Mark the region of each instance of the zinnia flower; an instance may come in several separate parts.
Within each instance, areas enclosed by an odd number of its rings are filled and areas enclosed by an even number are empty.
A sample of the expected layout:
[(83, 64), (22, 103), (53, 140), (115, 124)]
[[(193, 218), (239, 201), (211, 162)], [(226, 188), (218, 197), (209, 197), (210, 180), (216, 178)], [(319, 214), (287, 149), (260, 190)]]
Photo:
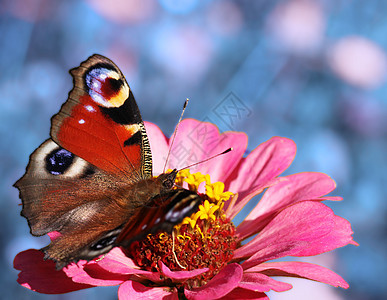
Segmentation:
[[(203, 160), (232, 146), (234, 151), (178, 173), (176, 184), (197, 192), (204, 200), (198, 211), (175, 227), (172, 235), (162, 232), (148, 236), (142, 240), (132, 243), (128, 249), (115, 248), (103, 257), (88, 262), (82, 261), (68, 266), (57, 272), (53, 261), (43, 261), (43, 252), (33, 249), (19, 253), (14, 259), (14, 267), (20, 271), (18, 281), (23, 286), (38, 292), (52, 294), (64, 293), (96, 286), (106, 286), (119, 285), (118, 293), (119, 299), (241, 299), (265, 299), (267, 290), (284, 291), (293, 288), (290, 284), (275, 280), (273, 276), (288, 276), (308, 279), (325, 283), (336, 287), (349, 288), (344, 279), (329, 269), (311, 263), (295, 261), (272, 261), (279, 258), (291, 256), (299, 257), (317, 255), (349, 244), (358, 245), (353, 240), (351, 227), (349, 222), (333, 213), (331, 209), (321, 202), (325, 200), (338, 201), (341, 197), (325, 196), (335, 188), (335, 182), (328, 176), (322, 173), (308, 172), (279, 177), (295, 158), (296, 146), (292, 140), (280, 137), (274, 137), (255, 148), (247, 157), (243, 157), (247, 146), (247, 137), (244, 133), (226, 132), (221, 135), (215, 125), (190, 119), (181, 122), (171, 153), (168, 165), (172, 168), (184, 167), (191, 163)], [(162, 172), (169, 147), (169, 141), (155, 124), (146, 123), (152, 150), (155, 174)], [(241, 209), (255, 196), (261, 193), (266, 189), (259, 201), (244, 220), (237, 227), (231, 222)]]

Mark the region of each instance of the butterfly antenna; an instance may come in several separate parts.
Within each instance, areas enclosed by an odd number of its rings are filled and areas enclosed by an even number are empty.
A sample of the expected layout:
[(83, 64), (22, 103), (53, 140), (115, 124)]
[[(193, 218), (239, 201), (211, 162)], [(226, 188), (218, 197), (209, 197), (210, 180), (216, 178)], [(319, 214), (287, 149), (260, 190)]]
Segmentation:
[(165, 173), (166, 166), (168, 162), (171, 152), (172, 147), (174, 142), (179, 125), (180, 124), (186, 108), (188, 104), (189, 99), (187, 98), (184, 103), (182, 111), (180, 117), (173, 134), (168, 153), (163, 170), (163, 173)]
[(195, 163), (178, 170), (178, 172), (185, 169), (190, 168), (192, 167), (208, 161), (212, 159), (225, 154), (232, 151), (234, 149), (232, 148), (228, 148), (228, 149), (222, 152), (210, 157), (206, 159)]

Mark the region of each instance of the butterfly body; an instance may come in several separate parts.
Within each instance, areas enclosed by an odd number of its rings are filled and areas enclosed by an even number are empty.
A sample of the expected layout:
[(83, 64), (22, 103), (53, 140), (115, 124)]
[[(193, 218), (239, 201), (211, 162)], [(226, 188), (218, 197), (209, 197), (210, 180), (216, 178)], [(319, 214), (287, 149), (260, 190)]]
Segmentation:
[(152, 156), (146, 130), (133, 95), (123, 75), (116, 65), (108, 59), (99, 55), (93, 55), (78, 67), (70, 71), (74, 79), (74, 87), (59, 112), (52, 119), (51, 138), (47, 140), (32, 153), (24, 176), (14, 184), (20, 191), (23, 207), (21, 214), (27, 219), (32, 234), (38, 236), (57, 231), (60, 235), (44, 248), (45, 258), (54, 260), (58, 269), (81, 259), (92, 259), (116, 246), (127, 246), (135, 239), (160, 230), (169, 231), (185, 217), (193, 213), (201, 202), (201, 198), (195, 193), (182, 189), (173, 187), (177, 171), (161, 174), (157, 177), (152, 176)]

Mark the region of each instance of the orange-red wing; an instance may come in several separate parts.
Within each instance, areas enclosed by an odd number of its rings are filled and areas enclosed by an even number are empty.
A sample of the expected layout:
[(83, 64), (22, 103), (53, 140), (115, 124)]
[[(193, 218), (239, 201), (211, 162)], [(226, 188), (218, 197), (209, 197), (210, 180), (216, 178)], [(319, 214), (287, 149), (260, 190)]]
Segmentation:
[(131, 180), (149, 178), (152, 174), (152, 162), (149, 144), (144, 125), (134, 97), (123, 75), (117, 66), (111, 60), (99, 55), (93, 55), (78, 67), (70, 71), (74, 80), (74, 87), (70, 93), (68, 99), (64, 104), (59, 112), (52, 119), (51, 135), (53, 140), (62, 147), (108, 173), (123, 175)]

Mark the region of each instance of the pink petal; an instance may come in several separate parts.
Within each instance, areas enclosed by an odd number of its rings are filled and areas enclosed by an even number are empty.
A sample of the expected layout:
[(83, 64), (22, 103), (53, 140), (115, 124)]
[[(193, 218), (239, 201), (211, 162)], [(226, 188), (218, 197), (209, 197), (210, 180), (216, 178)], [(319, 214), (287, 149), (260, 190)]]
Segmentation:
[(338, 196), (325, 196), (321, 198), (322, 200), (337, 201), (342, 201), (343, 199), (342, 197)]
[(122, 274), (133, 274), (133, 270), (137, 270), (140, 268), (128, 257), (127, 257), (119, 247), (115, 247), (108, 253), (104, 256), (103, 255), (100, 259), (96, 260), (96, 263), (101, 267), (109, 271), (110, 272)]
[(291, 289), (293, 285), (278, 281), (266, 275), (258, 273), (244, 273), (243, 277), (240, 283), (239, 282), (239, 287), (259, 292), (267, 292), (271, 290), (278, 292), (286, 291)]
[(329, 234), (324, 236), (317, 241), (312, 244), (310, 244), (308, 248), (304, 249), (297, 254), (294, 254), (294, 256), (310, 256), (319, 254), (327, 252), (344, 246), (350, 244), (357, 246), (360, 245), (352, 239), (352, 235), (353, 233), (350, 222), (343, 218), (335, 215), (334, 218), (334, 227)]
[(206, 285), (199, 288), (195, 288), (191, 290), (185, 290), (185, 296), (189, 299), (199, 300), (204, 299), (216, 299), (224, 296), (231, 292), (235, 288), (237, 287), (243, 275), (243, 271), (241, 265), (234, 263), (228, 265), (219, 273), (210, 280)]
[(129, 258), (122, 252), (121, 248), (117, 247), (112, 249), (109, 253), (99, 260), (95, 262), (99, 267), (107, 271), (111, 274), (115, 273), (123, 275), (131, 275), (135, 274), (148, 279), (155, 282), (160, 282), (160, 272), (153, 272), (142, 270)]
[(139, 275), (150, 280), (154, 280), (155, 282), (160, 281), (160, 274), (141, 270), (136, 266), (134, 265), (133, 261), (124, 254), (120, 248), (117, 247), (112, 249), (109, 253), (93, 261), (69, 265), (64, 270), (68, 277), (71, 277), (74, 282), (94, 285), (97, 286), (111, 286), (118, 285), (128, 280), (134, 274)]
[(253, 291), (252, 290), (244, 289), (239, 287), (232, 290), (229, 294), (219, 299), (221, 300), (225, 300), (246, 299), (265, 300), (269, 300), (269, 298), (265, 293)]
[[(339, 217), (335, 216), (330, 208), (320, 202), (308, 201), (304, 201), (295, 204), (283, 210), (251, 241), (234, 252), (234, 260), (248, 258), (242, 265), (246, 269), (263, 262), (268, 259), (266, 255), (267, 250), (278, 245), (278, 252), (276, 256), (283, 255), (301, 256), (316, 255), (346, 245), (352, 241), (350, 224)], [(289, 243), (289, 248), (285, 246)]]
[(181, 281), (197, 276), (206, 272), (210, 269), (207, 268), (197, 269), (190, 271), (172, 271), (164, 264), (160, 260), (159, 265), (163, 274), (174, 281)]
[(55, 268), (55, 263), (50, 260), (43, 261), (44, 253), (35, 249), (30, 249), (17, 254), (14, 260), (14, 268), (21, 271), (17, 279), (18, 283), (27, 288), (41, 293), (50, 294), (60, 294), (92, 287), (91, 285), (75, 283), (62, 271), (64, 270), (58, 271)]
[(56, 231), (52, 231), (54, 232), (50, 232), (46, 235), (48, 235), (52, 241), (56, 239), (62, 235), (58, 232)]
[(295, 143), (290, 139), (279, 137), (274, 137), (263, 143), (253, 150), (247, 157), (243, 159), (239, 167), (230, 177), (226, 183), (227, 190), (239, 193), (238, 201), (230, 215), (232, 219), (250, 199), (259, 193), (266, 187), (273, 183), (273, 179), (282, 173), (291, 163), (295, 157), (296, 149)]
[(163, 170), (165, 163), (169, 147), (167, 139), (161, 130), (158, 126), (152, 123), (148, 122), (144, 122), (146, 129), (151, 149), (152, 154), (153, 166), (153, 174), (157, 175), (163, 172)]
[(303, 262), (296, 262), (279, 262), (263, 263), (247, 270), (244, 272), (258, 272), (263, 273), (269, 276), (288, 276), (293, 277), (304, 278), (324, 283), (331, 285), (335, 287), (339, 287), (347, 289), (349, 286), (347, 282), (340, 276), (331, 270), (321, 266), (314, 264)]
[(242, 264), (242, 267), (247, 268), (261, 263), (265, 261), (268, 261), (284, 257), (293, 255), (294, 253), (298, 253), (309, 245), (308, 242), (302, 241), (279, 241), (269, 245), (259, 250), (247, 260)]
[(89, 284), (95, 286), (111, 286), (118, 285), (124, 282), (129, 279), (129, 276), (120, 274), (111, 273), (97, 265), (95, 262), (90, 262), (82, 265), (78, 264), (73, 264), (69, 265), (63, 269), (66, 275), (70, 278), (75, 282), (85, 284)]
[(242, 240), (260, 231), (273, 217), (277, 212), (294, 203), (306, 200), (323, 200), (319, 198), (335, 190), (336, 184), (328, 175), (321, 173), (309, 172), (305, 172), (281, 178), (282, 180), (272, 186), (266, 191), (257, 205), (237, 228), (237, 233), (239, 234), (239, 238)]
[(238, 164), (242, 158), (247, 146), (247, 136), (243, 133), (231, 132), (227, 132), (220, 134), (218, 128), (213, 124), (206, 122), (202, 122), (192, 119), (185, 119), (180, 123), (176, 138), (172, 147), (170, 158), (168, 165), (171, 168), (182, 168), (194, 163), (202, 161), (231, 147), (233, 148), (233, 151), (210, 160), (197, 166), (191, 168), (191, 172), (196, 172), (200, 171), (204, 174), (209, 174), (212, 182), (223, 181), (228, 177)]
[(174, 300), (178, 300), (177, 293), (172, 293), (165, 290), (165, 288), (146, 287), (140, 283), (132, 281), (126, 281), (119, 287), (118, 292), (118, 296), (119, 300), (130, 300), (141, 299), (139, 300), (148, 299), (153, 299)]
[(308, 242), (310, 237), (315, 238), (315, 234), (320, 238), (331, 230), (333, 222), (329, 214), (333, 214), (325, 204), (304, 201), (291, 206), (282, 211), (276, 216), (271, 221), (254, 239), (234, 252), (234, 258), (246, 258), (270, 246), (281, 245), (290, 242)]

